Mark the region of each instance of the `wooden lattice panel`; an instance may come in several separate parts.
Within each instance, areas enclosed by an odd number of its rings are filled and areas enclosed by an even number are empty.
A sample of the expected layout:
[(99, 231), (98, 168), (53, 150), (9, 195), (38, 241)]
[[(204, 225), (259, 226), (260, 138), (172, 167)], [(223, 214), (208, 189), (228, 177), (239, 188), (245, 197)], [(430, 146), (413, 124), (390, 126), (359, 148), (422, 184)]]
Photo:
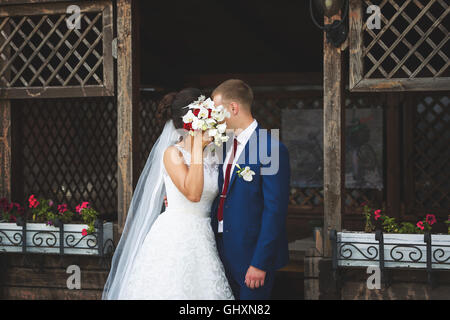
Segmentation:
[[(82, 96), (112, 96), (114, 91), (113, 78), (113, 63), (112, 50), (113, 28), (112, 5), (110, 1), (86, 1), (84, 2), (49, 3), (0, 6), (0, 97), (9, 99), (20, 98)], [(74, 5), (79, 8), (80, 28), (74, 27), (73, 12), (67, 13), (68, 7)]]
[(450, 150), (449, 146), (450, 138), (450, 98), (449, 94), (439, 95), (424, 94), (419, 96), (412, 101), (412, 105), (408, 106), (412, 109), (407, 112), (405, 121), (411, 124), (406, 126), (407, 134), (411, 136), (411, 141), (406, 145), (405, 164), (407, 172), (405, 184), (406, 190), (406, 206), (414, 213), (424, 215), (430, 212), (440, 215), (444, 218), (447, 217), (450, 204), (450, 173), (449, 169)]
[[(448, 55), (450, 51), (449, 34), (448, 28), (450, 24), (450, 3), (445, 0), (350, 0), (350, 90), (355, 91), (397, 91), (450, 90), (450, 64)], [(374, 12), (368, 14), (367, 9), (374, 5), (379, 7), (380, 29), (373, 25)]]
[(159, 100), (164, 96), (163, 92), (144, 92), (141, 92), (139, 115), (140, 151), (140, 165), (139, 172), (141, 172), (144, 167), (151, 150), (152, 150), (154, 144), (164, 128), (164, 124), (156, 117)]
[(14, 100), (12, 105), (13, 115), (12, 123), (13, 131), (13, 177), (12, 182), (13, 196), (17, 202), (26, 203), (29, 195), (34, 194), (38, 197), (50, 198), (56, 203), (66, 203), (72, 208), (83, 201), (87, 201), (103, 215), (115, 218), (117, 207), (117, 110), (115, 101), (112, 97), (94, 98), (37, 99)]

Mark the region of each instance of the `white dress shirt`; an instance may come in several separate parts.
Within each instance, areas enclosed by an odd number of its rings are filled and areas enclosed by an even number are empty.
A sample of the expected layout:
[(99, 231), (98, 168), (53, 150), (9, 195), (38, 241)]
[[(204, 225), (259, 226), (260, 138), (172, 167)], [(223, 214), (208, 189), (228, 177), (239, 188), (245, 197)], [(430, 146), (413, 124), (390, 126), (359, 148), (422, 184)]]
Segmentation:
[[(238, 160), (248, 141), (256, 128), (258, 124), (255, 119), (249, 126), (237, 135), (235, 137), (238, 142), (236, 152), (230, 173), (230, 182), (236, 164)], [(226, 157), (224, 161), (223, 170), (223, 174), (224, 180), (226, 175), (226, 168), (232, 152), (234, 148), (230, 148), (227, 153)], [(223, 220), (219, 221), (218, 228), (219, 233), (223, 232)], [(228, 140), (232, 142), (232, 139)], [(219, 191), (222, 192), (222, 190)]]

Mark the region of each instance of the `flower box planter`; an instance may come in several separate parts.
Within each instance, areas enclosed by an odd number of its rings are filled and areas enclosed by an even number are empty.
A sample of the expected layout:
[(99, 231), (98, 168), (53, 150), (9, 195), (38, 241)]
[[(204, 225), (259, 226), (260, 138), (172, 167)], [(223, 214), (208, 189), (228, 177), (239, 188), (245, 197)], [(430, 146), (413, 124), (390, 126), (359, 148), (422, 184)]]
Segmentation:
[(350, 232), (345, 231), (332, 233), (333, 253), (333, 259), (336, 267), (366, 267), (370, 266), (386, 268), (421, 268), (430, 270), (439, 269), (450, 269), (450, 235), (438, 234), (384, 234), (380, 232), (374, 233)]
[(0, 223), (0, 252), (12, 252), (35, 253), (85, 255), (97, 255), (102, 256), (110, 252), (114, 249), (113, 240), (113, 224), (110, 222), (96, 224), (96, 232), (83, 236), (82, 230), (87, 229), (87, 225), (81, 224), (66, 224), (61, 227), (63, 228), (50, 226), (40, 223), (26, 223), (25, 227), (19, 225), (15, 223)]

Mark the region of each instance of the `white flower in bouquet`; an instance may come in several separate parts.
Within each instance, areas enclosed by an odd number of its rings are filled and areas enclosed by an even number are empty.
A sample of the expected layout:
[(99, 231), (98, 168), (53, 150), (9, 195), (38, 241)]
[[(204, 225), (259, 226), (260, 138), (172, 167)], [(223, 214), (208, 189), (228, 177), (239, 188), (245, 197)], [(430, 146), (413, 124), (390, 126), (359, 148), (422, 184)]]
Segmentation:
[(214, 106), (214, 102), (210, 98), (206, 99), (204, 96), (200, 96), (197, 101), (194, 102), (187, 106), (190, 110), (182, 117), (184, 124), (184, 129), (188, 130), (192, 136), (194, 130), (201, 130), (205, 132), (207, 131), (208, 136), (213, 137), (214, 142), (217, 146), (221, 146), (223, 142), (228, 141), (229, 137), (225, 135), (226, 125), (224, 122), (225, 118), (230, 116), (229, 112), (227, 112), (223, 106)]
[(186, 123), (192, 123), (195, 117), (195, 116), (192, 111), (193, 110), (189, 110), (187, 114), (184, 116), (183, 117), (183, 122)]

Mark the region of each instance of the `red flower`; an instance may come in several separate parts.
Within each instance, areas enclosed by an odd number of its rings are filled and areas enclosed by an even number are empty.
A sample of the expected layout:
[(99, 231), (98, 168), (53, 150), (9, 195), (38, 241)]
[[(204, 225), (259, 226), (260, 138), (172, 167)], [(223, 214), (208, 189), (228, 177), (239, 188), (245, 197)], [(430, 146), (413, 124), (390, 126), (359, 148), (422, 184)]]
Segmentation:
[(29, 207), (32, 208), (36, 208), (39, 204), (39, 202), (35, 199), (34, 195), (31, 195), (28, 200), (29, 202)]
[(436, 218), (434, 214), (427, 214), (426, 219), (426, 221), (430, 226), (436, 223)]
[(422, 230), (424, 230), (424, 226), (422, 221), (420, 221), (415, 225)]
[(193, 114), (197, 117), (200, 111), (200, 109), (194, 109), (193, 112)]
[(81, 205), (81, 209), (89, 208), (90, 206), (89, 207), (89, 202), (83, 202)]
[(184, 123), (183, 128), (186, 130), (191, 131), (192, 129), (192, 123)]
[(76, 208), (76, 212), (80, 214), (81, 214), (81, 205), (78, 205)]
[(366, 200), (365, 202), (361, 203), (361, 205), (362, 207), (367, 205), (368, 204)]
[(82, 229), (82, 236), (86, 236), (88, 234), (86, 229)]
[(60, 214), (62, 214), (68, 210), (67, 208), (67, 204), (61, 204), (63, 205), (58, 205), (58, 210)]
[(375, 220), (378, 220), (381, 216), (381, 210), (377, 210), (374, 212), (375, 218)]

